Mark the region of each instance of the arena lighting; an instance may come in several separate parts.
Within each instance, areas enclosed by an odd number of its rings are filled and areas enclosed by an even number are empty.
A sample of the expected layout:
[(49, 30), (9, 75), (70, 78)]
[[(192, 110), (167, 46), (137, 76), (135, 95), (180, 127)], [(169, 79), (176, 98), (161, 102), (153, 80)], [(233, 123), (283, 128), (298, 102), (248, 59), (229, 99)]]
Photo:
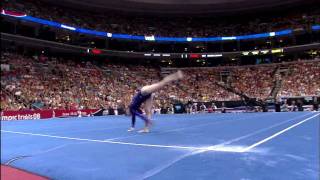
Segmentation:
[[(82, 29), (81, 28), (77, 28), (76, 31), (77, 32), (81, 33), (86, 34), (97, 36), (108, 37), (110, 37), (108, 36), (112, 37), (112, 34), (110, 33), (96, 31), (92, 30)], [(106, 34), (109, 34), (109, 36), (108, 35)]]
[(201, 57), (206, 58), (220, 57), (224, 56), (221, 54), (202, 54)]
[[(63, 24), (56, 22), (29, 16), (24, 13), (15, 12), (11, 11), (3, 10), (2, 9), (1, 14), (6, 16), (10, 16), (32, 22), (50, 26), (58, 28), (62, 28), (81, 33), (86, 34), (111, 38), (120, 39), (136, 40), (145, 41), (155, 41), (178, 42), (208, 42), (236, 40), (255, 39), (271, 37), (276, 36), (281, 36), (288, 35), (292, 34), (293, 30), (291, 29), (286, 29), (281, 31), (256, 34), (238, 36), (222, 37), (169, 37), (149, 36), (122, 34), (115, 34), (104, 32), (74, 27)], [(319, 30), (320, 26), (315, 24), (312, 28), (314, 30)]]
[(207, 56), (208, 58), (213, 57), (222, 57), (224, 55), (220, 54), (208, 54)]
[(137, 40), (146, 40), (145, 37), (145, 36), (132, 35), (124, 34), (114, 34), (113, 32), (112, 37), (118, 39), (122, 39)]
[(313, 27), (312, 25), (312, 30), (320, 30), (320, 25), (314, 25)]
[(188, 54), (181, 54), (181, 58), (188, 58)]
[(272, 48), (271, 53), (282, 53), (283, 51), (282, 47), (281, 49), (273, 49)]
[(276, 33), (275, 32), (271, 32), (269, 33), (270, 37), (272, 37), (276, 35)]
[(278, 36), (287, 35), (292, 34), (292, 30), (290, 29), (286, 29), (288, 30), (284, 30), (275, 32), (275, 35)]
[(76, 28), (62, 24), (61, 23), (61, 28), (68, 29), (68, 30), (75, 31), (76, 29)]
[(250, 53), (253, 55), (263, 54), (267, 54), (271, 52), (270, 50), (259, 50), (255, 51), (244, 51), (243, 50), (242, 55), (246, 56), (250, 55)]
[(246, 56), (249, 55), (250, 52), (242, 52), (242, 55)]
[(260, 53), (265, 54), (271, 53), (270, 52), (270, 50), (261, 50)]
[(155, 41), (155, 37), (153, 36), (145, 36), (145, 40), (150, 41)]
[(154, 53), (145, 53), (144, 56), (152, 57), (150, 56), (157, 57), (162, 57), (160, 56), (166, 57), (170, 57), (171, 55), (170, 54), (166, 54)]
[(222, 40), (233, 40), (237, 39), (237, 37), (222, 37)]
[(258, 55), (259, 53), (259, 51), (252, 51), (250, 52), (254, 55)]

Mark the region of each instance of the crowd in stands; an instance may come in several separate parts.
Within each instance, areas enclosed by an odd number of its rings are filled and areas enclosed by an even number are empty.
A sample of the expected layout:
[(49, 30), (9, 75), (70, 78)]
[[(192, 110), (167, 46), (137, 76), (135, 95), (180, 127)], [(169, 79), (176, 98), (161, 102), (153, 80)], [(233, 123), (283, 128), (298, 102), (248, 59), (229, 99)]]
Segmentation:
[[(137, 85), (146, 83), (152, 79), (152, 75), (157, 75), (153, 69), (145, 69), (142, 67), (134, 67), (134, 69), (125, 66), (121, 67), (113, 65), (105, 67), (102, 69), (93, 65), (89, 62), (83, 63), (77, 63), (73, 61), (63, 61), (57, 58), (53, 58), (49, 61), (44, 57), (24, 57), (19, 55), (3, 53), (2, 62), (10, 64), (10, 71), (2, 73), (1, 84), (5, 91), (13, 95), (11, 99), (7, 98), (3, 100), (1, 106), (4, 110), (9, 107), (15, 108), (20, 107), (21, 109), (26, 108), (39, 109), (58, 108), (65, 109), (94, 108), (105, 107), (123, 105), (131, 98), (129, 95), (135, 93), (133, 88)], [(12, 101), (17, 96), (25, 101), (18, 106), (13, 106)], [(148, 79), (144, 80), (145, 73), (149, 73)], [(31, 105), (26, 107), (25, 105)]]
[(235, 69), (233, 70), (234, 78), (232, 82), (235, 89), (241, 92), (245, 92), (249, 97), (254, 97), (259, 99), (263, 99), (267, 98), (270, 93), (273, 86), (274, 76), (273, 72), (275, 68), (276, 67), (261, 66), (263, 67), (255, 68), (243, 68)]
[(175, 37), (179, 36), (188, 37), (228, 36), (258, 33), (275, 31), (289, 28), (298, 29), (300, 28), (309, 29), (311, 25), (318, 24), (320, 23), (320, 10), (314, 7), (305, 12), (288, 12), (286, 16), (278, 16), (274, 17), (266, 12), (265, 17), (261, 17), (257, 18), (253, 17), (248, 18), (246, 17), (240, 19), (236, 18), (229, 18), (230, 20), (224, 19), (222, 22), (219, 17), (202, 18), (200, 19), (193, 17), (166, 17), (146, 17), (127, 15), (122, 15), (115, 13), (95, 13), (75, 10), (44, 3), (36, 0), (7, 0), (3, 2), (3, 9), (26, 13), (32, 16), (54, 21), (73, 26), (98, 30), (113, 33), (123, 33), (135, 35), (150, 35)]
[[(140, 87), (160, 80), (164, 75), (159, 68), (140, 66), (142, 65), (120, 65), (110, 64), (102, 66), (95, 65), (89, 61), (77, 61), (66, 58), (47, 57), (42, 55), (30, 57), (5, 52), (1, 54), (1, 66), (2, 70), (1, 81), (1, 110), (38, 109), (70, 109), (93, 108), (117, 108), (121, 107), (125, 109), (129, 104), (134, 93)], [(279, 64), (271, 64), (269, 65), (258, 65), (238, 67), (194, 68), (185, 69), (183, 70), (186, 75), (185, 79), (163, 89), (155, 95), (155, 108), (166, 107), (170, 107), (173, 101), (178, 101), (183, 103), (192, 102), (204, 102), (238, 100), (242, 100), (239, 96), (217, 85), (221, 81), (226, 85), (248, 96), (264, 100), (268, 98), (274, 85), (276, 70)], [(291, 64), (282, 64), (282, 66), (286, 66), (289, 72), (281, 76), (282, 86), (279, 92), (279, 96), (289, 96), (320, 95), (320, 60), (315, 61), (304, 61)], [(225, 79), (221, 76), (221, 72), (228, 72), (229, 76)]]
[(320, 95), (320, 64), (319, 62), (317, 63), (302, 63), (294, 64), (290, 66), (289, 73), (285, 78), (283, 82), (283, 85), (279, 93), (279, 96), (304, 96), (313, 94), (317, 94)]

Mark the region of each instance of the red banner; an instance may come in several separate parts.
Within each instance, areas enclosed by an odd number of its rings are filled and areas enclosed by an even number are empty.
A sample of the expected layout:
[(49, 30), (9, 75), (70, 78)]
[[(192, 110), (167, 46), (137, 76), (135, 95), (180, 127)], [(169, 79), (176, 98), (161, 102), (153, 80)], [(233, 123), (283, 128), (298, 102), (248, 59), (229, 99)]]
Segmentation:
[(12, 11), (6, 10), (4, 10), (2, 8), (1, 13), (1, 14), (17, 17), (23, 17), (27, 15), (24, 13)]
[(97, 111), (99, 110), (97, 109), (85, 109), (83, 110), (31, 110), (11, 111), (2, 111), (1, 114), (1, 120), (17, 120), (36, 119), (43, 119), (55, 117), (62, 117), (79, 116), (79, 115), (83, 116), (87, 116), (91, 115)]

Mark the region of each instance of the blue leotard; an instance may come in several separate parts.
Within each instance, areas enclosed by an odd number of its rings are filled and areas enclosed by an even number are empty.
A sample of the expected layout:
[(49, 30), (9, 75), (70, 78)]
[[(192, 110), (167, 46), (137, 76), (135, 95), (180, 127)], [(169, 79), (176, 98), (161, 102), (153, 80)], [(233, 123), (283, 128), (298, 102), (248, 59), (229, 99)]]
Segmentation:
[(140, 109), (141, 104), (145, 102), (147, 99), (151, 98), (152, 94), (149, 94), (143, 95), (140, 90), (139, 90), (135, 96), (133, 98), (131, 103), (129, 107), (130, 108), (130, 112), (132, 116), (132, 127), (136, 126), (135, 125), (135, 116), (137, 116), (144, 120), (145, 121), (149, 121), (149, 119), (144, 115)]

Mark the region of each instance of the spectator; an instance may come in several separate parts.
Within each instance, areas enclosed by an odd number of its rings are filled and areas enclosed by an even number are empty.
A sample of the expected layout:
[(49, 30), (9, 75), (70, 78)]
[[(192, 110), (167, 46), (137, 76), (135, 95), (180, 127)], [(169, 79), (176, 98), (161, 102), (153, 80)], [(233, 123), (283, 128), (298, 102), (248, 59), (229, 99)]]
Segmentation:
[(200, 106), (200, 111), (203, 113), (207, 112), (207, 108), (203, 102)]

